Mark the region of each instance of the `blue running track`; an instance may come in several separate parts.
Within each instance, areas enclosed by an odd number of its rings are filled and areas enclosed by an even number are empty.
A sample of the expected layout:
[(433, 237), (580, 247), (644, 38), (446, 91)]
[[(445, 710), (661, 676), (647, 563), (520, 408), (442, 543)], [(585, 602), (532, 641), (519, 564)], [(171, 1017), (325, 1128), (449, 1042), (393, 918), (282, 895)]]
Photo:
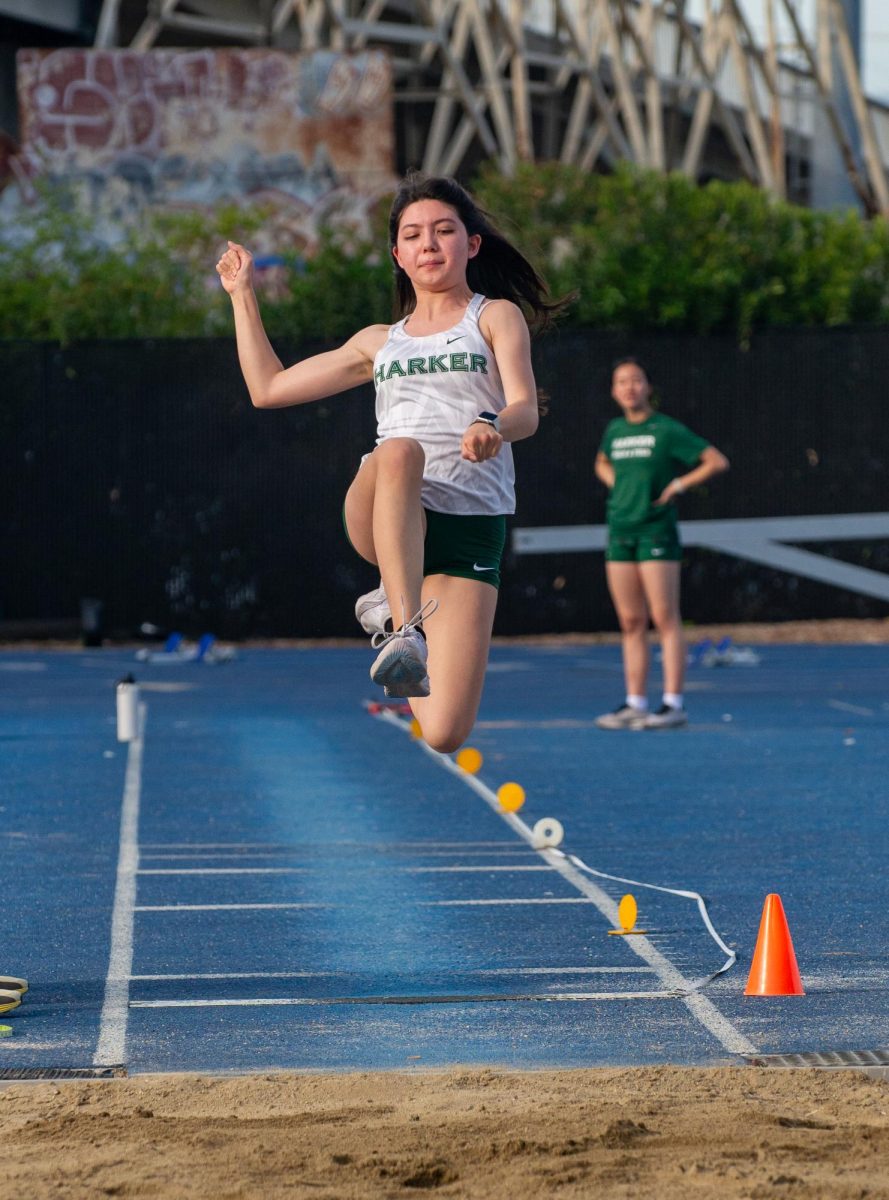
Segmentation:
[[(132, 650), (0, 653), (0, 851), (6, 899), (0, 971), (29, 977), (31, 989), (0, 1045), (0, 1068), (120, 1066), (131, 1072), (376, 1069), (471, 1063), (513, 1067), (742, 1062), (750, 1054), (883, 1048), (889, 1014), (887, 827), (889, 660), (884, 646), (763, 647), (761, 665), (690, 670), (687, 731), (605, 734), (592, 721), (622, 695), (619, 650), (566, 644), (544, 648), (495, 646), (473, 745), (485, 756), (479, 776), (468, 777), (422, 747), (403, 722), (367, 714), (369, 654), (362, 649), (246, 650), (226, 666), (137, 664)], [(783, 898), (807, 995), (779, 1000), (742, 997), (764, 898), (771, 891)], [(556, 853), (533, 849), (521, 832), (542, 817), (557, 817), (566, 829), (562, 849), (599, 872), (704, 896), (713, 928), (739, 962), (706, 984), (727, 960), (692, 899), (587, 874)], [(116, 742), (114, 683), (132, 669), (146, 710), (142, 738), (128, 746)], [(517, 821), (504, 816), (487, 800), (507, 780), (520, 782), (528, 796)], [(613, 937), (617, 901), (628, 890), (638, 899), (640, 936)]]

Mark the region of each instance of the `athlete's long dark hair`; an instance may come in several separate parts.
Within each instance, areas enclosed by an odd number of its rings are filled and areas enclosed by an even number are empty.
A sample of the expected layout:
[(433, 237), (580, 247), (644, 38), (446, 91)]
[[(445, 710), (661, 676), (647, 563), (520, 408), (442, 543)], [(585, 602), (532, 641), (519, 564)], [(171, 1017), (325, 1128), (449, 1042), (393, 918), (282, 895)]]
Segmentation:
[[(470, 236), (481, 235), (480, 252), (467, 263), (467, 283), (472, 290), (492, 299), (509, 299), (521, 308), (532, 334), (543, 332), (574, 297), (570, 296), (550, 301), (547, 285), (531, 264), (495, 226), (491, 217), (481, 208), (464, 188), (452, 178), (427, 176), (417, 172), (410, 172), (399, 187), (390, 210), (389, 223), (389, 252), (396, 244), (400, 221), (405, 208), (420, 200), (437, 200), (455, 209)], [(399, 320), (415, 308), (416, 298), (412, 284), (404, 271), (393, 259), (395, 270), (395, 319)]]
[(645, 364), (637, 357), (633, 355), (626, 355), (613, 361), (611, 368), (612, 377), (619, 368), (625, 366), (635, 366), (642, 372), (645, 377), (647, 382), (651, 385), (651, 375)]

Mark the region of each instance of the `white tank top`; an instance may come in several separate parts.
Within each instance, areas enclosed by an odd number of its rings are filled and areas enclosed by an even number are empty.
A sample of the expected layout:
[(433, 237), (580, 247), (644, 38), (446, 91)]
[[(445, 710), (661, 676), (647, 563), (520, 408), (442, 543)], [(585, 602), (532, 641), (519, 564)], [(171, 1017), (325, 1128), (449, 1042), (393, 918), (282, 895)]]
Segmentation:
[(475, 293), (460, 321), (446, 332), (414, 337), (404, 330), (406, 318), (391, 326), (387, 339), (373, 361), (376, 392), (377, 445), (391, 437), (412, 437), (422, 445), (426, 456), (422, 489), (422, 505), (433, 511), (458, 515), (487, 515), (510, 514), (515, 511), (514, 471), (511, 445), (504, 441), (497, 456), (483, 463), (471, 463), (461, 458), (461, 442), (464, 432), (481, 411), (501, 412), (506, 403), (496, 360), (479, 327), (479, 317), (487, 299)]

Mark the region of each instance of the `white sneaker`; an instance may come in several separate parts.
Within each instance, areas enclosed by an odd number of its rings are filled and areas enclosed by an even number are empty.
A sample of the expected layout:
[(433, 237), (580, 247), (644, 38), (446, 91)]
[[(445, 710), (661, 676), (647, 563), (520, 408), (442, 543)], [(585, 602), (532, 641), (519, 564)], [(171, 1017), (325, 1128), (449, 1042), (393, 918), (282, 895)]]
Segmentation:
[(437, 606), (437, 601), (431, 600), (412, 618), (399, 629), (389, 633), (377, 631), (371, 640), (374, 648), (383, 647), (370, 669), (371, 681), (384, 688), (388, 697), (424, 697), (430, 694), (427, 666), (428, 649), (424, 635), (416, 628), (425, 617), (432, 614)]
[(661, 729), (673, 729), (685, 726), (688, 722), (687, 714), (684, 709), (664, 704), (657, 712), (649, 714), (641, 727), (646, 730)]
[(374, 683), (384, 687), (386, 696), (397, 697), (428, 696), (429, 692), (427, 665), (427, 648), (424, 636), (414, 629), (408, 628), (384, 636), (386, 641), (370, 670), (370, 677)]
[(595, 725), (599, 728), (607, 730), (638, 730), (644, 727), (648, 716), (648, 711), (637, 709), (625, 703), (613, 711), (596, 718)]
[(391, 620), (391, 610), (382, 583), (379, 587), (366, 594), (359, 597), (355, 605), (355, 612), (356, 618), (366, 633), (370, 635), (391, 633), (391, 624), (388, 631), (385, 623)]

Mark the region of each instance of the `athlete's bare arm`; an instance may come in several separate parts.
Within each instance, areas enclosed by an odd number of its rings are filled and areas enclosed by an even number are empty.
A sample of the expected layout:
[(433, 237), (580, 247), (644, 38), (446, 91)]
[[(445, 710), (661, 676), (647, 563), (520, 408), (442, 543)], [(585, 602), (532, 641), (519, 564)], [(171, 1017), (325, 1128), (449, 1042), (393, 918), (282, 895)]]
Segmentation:
[(690, 489), (699, 486), (711, 478), (728, 470), (730, 465), (725, 455), (711, 445), (703, 450), (698, 465), (683, 476), (678, 477), (671, 481), (653, 504), (658, 506), (667, 504), (677, 496)]
[(482, 462), (497, 455), (503, 441), (512, 442), (527, 438), (536, 432), (539, 422), (536, 386), (531, 362), (529, 330), (520, 309), (509, 300), (497, 300), (489, 303), (483, 310), (479, 324), (482, 334), (494, 353), (503, 386), (506, 406), (499, 414), (499, 433), (490, 426), (479, 424), (471, 425), (464, 435), (461, 455), (470, 461)]
[(286, 369), (274, 351), (265, 332), (253, 284), (253, 257), (244, 247), (231, 242), (216, 266), (222, 285), (232, 300), (239, 360), (253, 405), (260, 408), (276, 408), (298, 405), (325, 398), (368, 382), (372, 378), (374, 357), (385, 341), (389, 326), (380, 325), (369, 326), (354, 335), (338, 349), (310, 357)]
[(531, 362), (530, 337), (526, 322), (519, 308), (509, 300), (499, 300), (490, 302), (483, 310), (480, 321), (481, 332), (493, 349), (503, 386), (507, 407), (500, 413), (500, 428), (503, 439), (512, 442), (531, 436), (536, 432), (539, 422), (536, 385)]
[(599, 451), (596, 458), (594, 468), (597, 478), (609, 489), (613, 488), (615, 480), (615, 473), (613, 465), (606, 455), (603, 452)]

